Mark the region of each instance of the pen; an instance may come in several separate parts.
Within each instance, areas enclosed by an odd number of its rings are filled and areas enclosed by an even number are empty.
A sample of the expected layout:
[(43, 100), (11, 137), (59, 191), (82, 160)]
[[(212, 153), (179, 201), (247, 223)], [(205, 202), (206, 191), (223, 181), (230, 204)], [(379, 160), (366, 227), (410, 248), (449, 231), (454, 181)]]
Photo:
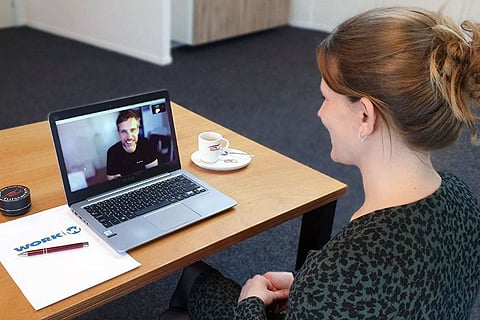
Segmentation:
[(86, 247), (90, 246), (88, 242), (79, 242), (81, 243), (76, 243), (58, 246), (51, 247), (26, 251), (18, 254), (18, 256), (29, 256), (38, 255), (68, 250)]

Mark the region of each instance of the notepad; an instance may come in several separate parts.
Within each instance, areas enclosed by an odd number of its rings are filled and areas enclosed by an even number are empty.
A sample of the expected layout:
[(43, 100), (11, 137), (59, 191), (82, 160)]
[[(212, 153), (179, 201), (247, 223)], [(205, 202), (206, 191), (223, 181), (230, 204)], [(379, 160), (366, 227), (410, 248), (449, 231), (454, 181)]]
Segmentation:
[[(0, 224), (0, 232), (2, 240), (0, 244), (0, 261), (35, 310), (38, 310), (138, 267), (140, 263), (127, 254), (121, 254), (115, 251), (95, 234), (79, 219), (72, 215), (67, 205), (63, 205), (38, 213)], [(79, 242), (89, 242), (89, 247), (34, 256), (19, 256), (18, 254), (25, 251)]]

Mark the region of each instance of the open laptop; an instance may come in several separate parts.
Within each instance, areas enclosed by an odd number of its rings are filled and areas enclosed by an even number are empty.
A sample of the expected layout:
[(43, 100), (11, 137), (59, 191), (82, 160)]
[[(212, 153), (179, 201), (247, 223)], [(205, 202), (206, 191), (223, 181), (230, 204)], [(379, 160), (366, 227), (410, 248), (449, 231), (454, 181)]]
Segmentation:
[(116, 251), (123, 252), (198, 221), (216, 214), (236, 205), (236, 201), (227, 196), (185, 171), (181, 168), (169, 95), (166, 89), (82, 106), (50, 113), (48, 117), (64, 187), (67, 202), (73, 212), (77, 215)]

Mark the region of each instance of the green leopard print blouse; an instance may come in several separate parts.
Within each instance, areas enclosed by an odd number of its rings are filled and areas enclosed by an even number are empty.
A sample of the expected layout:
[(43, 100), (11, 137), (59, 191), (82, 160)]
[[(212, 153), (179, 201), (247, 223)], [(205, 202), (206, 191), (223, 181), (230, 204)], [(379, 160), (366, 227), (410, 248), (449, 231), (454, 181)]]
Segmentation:
[[(442, 186), (432, 195), (417, 202), (397, 207), (380, 210), (352, 221), (344, 230), (327, 243), (322, 250), (310, 252), (303, 266), (295, 275), (289, 298), (289, 307), (280, 317), (284, 319), (467, 319), (480, 285), (480, 210), (477, 201), (463, 183), (454, 176), (442, 174)], [(249, 298), (237, 304), (240, 286), (217, 272), (201, 278), (195, 283), (190, 306), (191, 319), (270, 319), (263, 303), (259, 298)]]

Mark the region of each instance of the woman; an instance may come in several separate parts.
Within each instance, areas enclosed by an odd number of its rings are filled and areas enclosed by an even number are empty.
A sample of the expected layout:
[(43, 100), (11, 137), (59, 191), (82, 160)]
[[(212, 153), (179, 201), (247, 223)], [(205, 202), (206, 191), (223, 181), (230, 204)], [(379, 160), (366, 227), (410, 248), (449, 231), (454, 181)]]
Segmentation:
[(473, 142), (477, 143), (477, 119), (472, 108), (480, 103), (480, 26), (466, 21), (461, 29), (440, 14), (413, 8), (384, 8), (371, 10), (345, 21), (321, 43), (317, 51), (317, 60), (322, 79), (320, 89), (325, 98), (318, 115), (330, 134), (332, 147), (331, 156), (334, 161), (358, 167), (362, 176), (365, 195), (364, 203), (353, 215), (350, 224), (320, 250), (310, 252), (302, 268), (294, 274), (287, 272), (273, 272), (253, 277), (242, 287), (201, 263), (186, 269), (172, 300), (172, 306), (182, 307), (181, 296), (188, 293), (188, 308), (191, 319), (265, 319), (277, 316), (287, 319), (396, 319), (400, 318), (463, 319), (467, 317), (480, 286), (480, 207), (465, 185), (456, 177), (435, 171), (430, 153), (456, 142), (464, 127), (470, 131)]

